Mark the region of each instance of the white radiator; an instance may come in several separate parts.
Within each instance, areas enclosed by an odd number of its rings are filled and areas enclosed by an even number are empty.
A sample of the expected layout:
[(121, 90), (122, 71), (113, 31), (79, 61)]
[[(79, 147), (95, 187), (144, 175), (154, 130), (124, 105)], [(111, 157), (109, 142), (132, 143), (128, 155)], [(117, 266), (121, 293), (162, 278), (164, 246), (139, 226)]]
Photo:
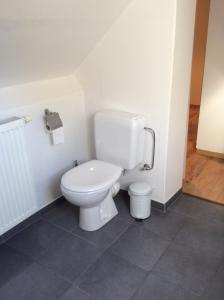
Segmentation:
[(4, 233), (31, 215), (36, 211), (36, 205), (33, 181), (28, 158), (24, 136), (25, 124), (24, 120), (19, 118), (12, 118), (4, 121), (0, 121), (0, 235)]

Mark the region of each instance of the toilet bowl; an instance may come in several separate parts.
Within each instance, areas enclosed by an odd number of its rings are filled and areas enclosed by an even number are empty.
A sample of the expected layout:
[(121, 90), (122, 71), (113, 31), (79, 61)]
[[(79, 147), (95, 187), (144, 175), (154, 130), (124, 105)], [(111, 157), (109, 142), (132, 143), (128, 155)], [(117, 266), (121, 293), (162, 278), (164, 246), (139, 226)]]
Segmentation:
[(63, 175), (61, 182), (61, 190), (64, 197), (71, 203), (80, 207), (79, 224), (82, 229), (89, 231), (94, 231), (100, 228), (112, 219), (118, 212), (113, 199), (114, 194), (113, 190), (118, 190), (116, 184), (122, 173), (122, 168), (106, 162), (98, 160), (91, 160), (72, 169)]

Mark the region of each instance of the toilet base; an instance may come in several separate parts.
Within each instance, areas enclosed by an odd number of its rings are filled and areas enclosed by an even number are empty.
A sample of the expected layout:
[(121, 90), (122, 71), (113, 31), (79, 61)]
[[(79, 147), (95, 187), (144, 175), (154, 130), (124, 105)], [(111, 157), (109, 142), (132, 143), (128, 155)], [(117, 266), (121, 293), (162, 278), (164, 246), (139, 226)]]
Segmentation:
[(81, 229), (88, 231), (95, 231), (99, 229), (112, 219), (114, 217), (118, 214), (118, 212), (116, 206), (112, 197), (112, 194), (110, 190), (106, 197), (100, 204), (93, 207), (85, 208), (80, 207), (79, 221), (79, 225)]

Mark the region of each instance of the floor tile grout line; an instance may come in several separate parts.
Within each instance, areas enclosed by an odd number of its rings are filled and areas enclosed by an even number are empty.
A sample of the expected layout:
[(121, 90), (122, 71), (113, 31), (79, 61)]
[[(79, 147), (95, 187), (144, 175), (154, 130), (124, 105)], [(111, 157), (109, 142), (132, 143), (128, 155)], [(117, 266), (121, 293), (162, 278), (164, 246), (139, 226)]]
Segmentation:
[[(180, 231), (181, 230), (182, 230), (186, 223), (184, 224), (183, 224), (181, 228), (172, 240), (171, 242), (155, 264), (152, 269), (151, 272), (155, 274), (156, 275), (161, 273), (156, 273), (154, 269), (159, 262), (166, 253), (169, 248), (175, 243), (179, 244), (178, 245), (185, 246), (187, 245), (183, 245), (185, 244), (175, 242), (175, 240), (177, 236)], [(180, 283), (182, 282), (176, 282), (170, 281), (170, 283), (173, 283), (178, 285), (183, 289), (191, 292), (197, 296), (202, 297), (206, 289), (206, 287), (200, 294), (198, 293), (197, 293), (193, 290), (191, 290), (185, 287)], [(217, 269), (214, 273), (213, 275), (215, 276), (219, 270), (219, 267), (217, 267)], [(194, 249), (196, 248), (192, 247), (193, 250), (196, 250)], [(221, 262), (221, 260), (223, 259), (219, 258)], [(169, 281), (168, 279), (167, 281)], [(162, 278), (163, 280), (163, 277)], [(209, 284), (210, 286), (210, 283)]]
[[(121, 237), (127, 230), (130, 226), (132, 224), (128, 224), (128, 227), (123, 231), (119, 234), (117, 236), (106, 248), (105, 247), (102, 253), (104, 253), (113, 243), (119, 239), (119, 237)], [(87, 242), (96, 247), (98, 246), (93, 242), (88, 241), (86, 238), (82, 237), (77, 234), (73, 232), (72, 233), (73, 235), (80, 238), (81, 239)]]
[[(97, 260), (90, 266), (81, 274), (80, 275), (76, 280), (77, 283), (83, 276), (85, 276), (86, 272), (87, 274), (90, 268), (91, 270), (91, 267), (99, 261), (103, 256), (104, 255), (107, 253), (111, 255), (113, 255), (126, 262), (127, 263), (128, 263), (132, 266), (139, 269), (145, 273), (146, 273), (145, 276), (144, 281), (148, 274), (148, 271), (145, 270), (129, 261), (130, 260), (127, 260), (112, 252), (108, 249), (106, 250), (105, 250)], [(78, 285), (80, 284), (76, 285), (80, 288), (82, 288)]]
[[(138, 266), (130, 261), (123, 257), (121, 257), (117, 254), (112, 252), (112, 251), (109, 250), (109, 248), (103, 253), (105, 254), (107, 252), (112, 255), (113, 255), (129, 264), (133, 267), (134, 267), (144, 272), (145, 274), (144, 278), (142, 282), (144, 282), (148, 276), (148, 275), (151, 271), (152, 270), (148, 271), (144, 269), (139, 266)], [(136, 286), (136, 288), (132, 295), (129, 299), (131, 300), (133, 296), (137, 290), (141, 285), (141, 282), (137, 288)]]
[[(105, 253), (110, 247), (113, 244), (114, 240), (110, 245), (101, 252), (99, 250), (99, 257), (92, 263), (87, 267), (87, 269), (83, 270), (75, 280), (74, 283), (77, 282), (80, 277), (84, 275), (84, 273), (88, 271), (89, 268), (91, 268)], [(63, 230), (67, 233), (71, 234), (71, 235), (76, 237), (86, 242), (90, 245), (95, 247), (97, 250), (97, 246), (94, 244), (88, 241), (87, 240), (76, 235), (72, 232), (67, 232), (69, 231)], [(68, 280), (68, 279), (64, 277), (59, 273), (55, 272), (53, 269), (46, 267), (43, 265), (37, 260), (38, 261), (34, 260), (43, 267), (44, 267), (53, 271), (57, 274), (59, 274), (62, 278), (70, 283), (72, 283), (72, 282)], [(117, 240), (120, 236), (126, 232), (126, 231), (130, 226), (130, 224), (128, 224), (128, 227), (115, 239)], [(57, 225), (53, 224), (51, 224), (55, 226), (55, 227), (59, 227)]]
[(147, 273), (151, 272), (151, 270), (148, 270), (144, 269), (136, 264), (132, 262), (128, 259), (124, 257), (119, 256), (118, 254), (113, 252), (112, 250), (108, 249), (107, 248), (107, 252), (108, 252), (113, 255), (114, 255), (130, 264), (133, 266), (138, 268)]
[[(152, 269), (148, 271), (133, 263), (129, 260), (123, 257), (122, 258), (133, 265), (138, 267), (147, 272), (151, 272), (155, 266), (159, 261), (161, 258), (165, 253), (174, 241), (174, 240), (179, 232), (179, 229), (178, 231), (174, 237), (170, 240), (163, 237), (149, 229), (144, 227), (144, 229), (150, 233), (154, 234), (154, 235), (168, 243), (167, 247), (152, 267)], [(108, 247), (108, 251), (113, 254), (117, 255), (119, 258), (120, 256), (115, 253), (111, 250), (110, 251), (111, 246), (116, 242), (112, 243), (110, 247)], [(132, 226), (140, 226), (137, 224), (131, 224), (124, 233)], [(183, 224), (180, 230), (182, 229), (185, 224)], [(123, 234), (120, 236), (121, 237)]]
[(156, 264), (157, 266), (159, 262), (168, 250), (174, 243), (177, 236), (182, 228), (186, 225), (184, 224), (183, 224), (180, 229), (176, 232), (175, 236), (171, 239), (169, 244), (162, 254), (158, 259), (157, 261), (153, 266), (151, 270), (153, 273), (153, 269), (156, 268)]
[(148, 275), (149, 272), (150, 274), (151, 270), (150, 271), (146, 270), (139, 266), (135, 264), (129, 260), (123, 257), (121, 257), (117, 254), (113, 252), (108, 249), (109, 254), (111, 254), (117, 257), (122, 260), (123, 260), (128, 263), (134, 267), (139, 269), (145, 273), (146, 273), (145, 279)]
[(188, 218), (192, 220), (190, 221), (192, 221), (198, 224), (205, 225), (214, 226), (218, 225), (217, 226), (222, 224), (224, 227), (224, 221), (223, 224), (220, 222), (215, 221), (215, 223), (213, 223), (201, 220), (202, 219), (198, 220), (198, 217), (194, 216), (196, 217), (190, 215), (187, 213), (182, 212), (174, 210), (171, 210), (174, 212), (178, 214)]
[[(198, 297), (202, 300), (201, 297), (203, 296), (196, 293), (196, 292), (183, 286), (178, 282), (170, 281), (169, 279), (162, 277), (160, 273), (157, 273), (152, 270), (151, 270), (148, 275), (147, 277), (151, 275), (155, 276), (156, 277), (160, 278), (160, 280), (169, 284), (171, 284), (175, 285), (181, 289), (187, 292), (189, 292), (197, 297)], [(133, 300), (134, 296), (136, 295), (138, 291), (142, 286), (147, 279), (146, 277), (145, 279), (142, 283), (142, 284), (130, 300)], [(181, 300), (180, 298), (179, 300)]]
[[(144, 226), (144, 222), (142, 225), (145, 230), (150, 233), (153, 234), (159, 238), (167, 242), (173, 241), (171, 240), (173, 239), (167, 238), (165, 237), (156, 232), (155, 232), (151, 229), (147, 227)], [(133, 226), (137, 226), (135, 227), (142, 226), (139, 224), (133, 224)]]
[(86, 275), (85, 274), (90, 270), (88, 269), (92, 269), (90, 268), (99, 261), (105, 253), (107, 251), (103, 251), (97, 259), (84, 270), (79, 275), (75, 280), (74, 282), (78, 288), (82, 289), (79, 285), (78, 283), (80, 279), (81, 280), (82, 277)]
[[(77, 281), (88, 272), (88, 271), (92, 266), (93, 265), (96, 263), (97, 263), (98, 260), (107, 252), (108, 252), (112, 254), (113, 254), (115, 253), (111, 253), (109, 250), (109, 249), (115, 241), (113, 241), (109, 246), (102, 251), (100, 255), (94, 263), (89, 266), (86, 270), (84, 270), (76, 280)], [(129, 229), (127, 228), (116, 240), (118, 240), (120, 236), (121, 236)], [(130, 226), (131, 225), (127, 226), (130, 227)], [(119, 255), (118, 257), (120, 258)]]
[(140, 290), (144, 283), (147, 279), (148, 277), (152, 272), (153, 271), (150, 271), (142, 282), (141, 284), (135, 291), (131, 297), (130, 300), (134, 300), (134, 298), (137, 294), (139, 290)]
[(207, 287), (205, 288), (202, 294), (202, 297), (206, 291), (212, 286), (212, 281), (213, 279), (211, 278), (215, 278), (216, 274), (218, 274), (218, 272), (223, 268), (222, 264), (221, 266), (218, 266), (216, 271), (214, 272), (213, 277), (211, 274), (211, 277)]
[(62, 275), (54, 270), (53, 268), (48, 267), (43, 264), (37, 259), (28, 255), (16, 248), (6, 243), (7, 246), (14, 251), (20, 255), (21, 255), (31, 262), (36, 264), (42, 267), (43, 269), (48, 270), (49, 270), (56, 275), (65, 281), (70, 284), (74, 283), (72, 282)]
[[(14, 234), (8, 238), (4, 238), (4, 233), (3, 235), (2, 240), (3, 238), (3, 243), (5, 243), (12, 238), (19, 234), (33, 225), (40, 221), (41, 217), (39, 213), (38, 214), (37, 219), (30, 223), (25, 226), (16, 232), (14, 233), (16, 234)], [(18, 226), (21, 224), (16, 225)], [(12, 231), (14, 228), (13, 226)], [(7, 233), (7, 232), (5, 233), (6, 235)]]
[[(53, 226), (62, 230), (69, 234), (71, 234), (71, 235), (76, 237), (84, 241), (93, 246), (97, 247), (95, 243), (90, 241), (84, 237), (83, 237), (80, 235), (79, 235), (72, 230), (73, 231), (67, 230), (63, 227), (64, 226), (59, 225), (54, 222), (49, 220), (43, 219), (45, 221)], [(127, 228), (116, 237), (116, 241), (132, 224), (133, 223), (128, 223), (127, 221)], [(110, 245), (109, 243), (109, 246), (105, 249), (109, 248), (114, 241), (114, 239)], [(124, 220), (120, 218), (119, 218), (119, 220)]]
[[(172, 240), (172, 243), (175, 243), (181, 246), (186, 246), (188, 245), (184, 242), (176, 241), (176, 239), (178, 235), (184, 227), (188, 224), (189, 224), (189, 221), (192, 222), (190, 223), (194, 225), (209, 226), (213, 226), (213, 224), (210, 224), (198, 222), (193, 219), (189, 218), (191, 220), (187, 220), (185, 222), (177, 232)], [(224, 259), (224, 255), (223, 257), (216, 256), (216, 258), (220, 260), (220, 261)], [(190, 248), (194, 251), (196, 251), (196, 248), (195, 247), (190, 245)], [(209, 249), (208, 251), (210, 252)], [(211, 254), (212, 256), (212, 253)]]
[[(7, 239), (2, 236), (3, 242), (4, 243), (14, 237), (18, 234), (22, 232), (30, 227), (41, 220), (48, 221), (48, 220), (44, 218), (44, 215), (48, 214), (51, 211), (57, 208), (57, 203), (51, 203), (49, 209), (49, 211), (47, 211), (44, 213), (41, 212), (42, 209), (41, 209), (20, 223), (12, 228), (12, 230), (19, 226), (24, 222), (28, 221), (30, 217), (35, 219), (28, 224), (17, 231), (13, 235), (8, 238)], [(63, 201), (66, 202), (66, 200)], [(11, 230), (10, 228), (9, 232)], [(52, 222), (51, 224), (53, 225)], [(6, 233), (7, 235), (7, 232)]]
[[(128, 225), (129, 224), (133, 224), (135, 221), (134, 217), (133, 220), (129, 220), (131, 221), (127, 220)], [(124, 220), (124, 217), (119, 215), (118, 213), (117, 218), (120, 220)], [(130, 212), (129, 213), (130, 215)]]
[(83, 241), (96, 248), (97, 249), (98, 249), (97, 245), (94, 243), (86, 239), (85, 238), (78, 235), (73, 232), (71, 232), (71, 234), (72, 236), (77, 238)]
[(65, 277), (63, 276), (59, 273), (55, 271), (55, 270), (40, 263), (37, 259), (33, 258), (32, 258), (28, 255), (24, 253), (18, 249), (15, 248), (7, 244), (6, 244), (7, 246), (21, 256), (22, 256), (27, 259), (27, 260), (31, 262), (31, 264), (35, 264), (39, 266), (45, 270), (49, 271), (54, 274), (62, 280), (66, 282), (71, 285), (74, 283), (70, 281)]
[(69, 280), (69, 279), (53, 269), (54, 268), (48, 267), (46, 266), (41, 263), (40, 261), (36, 260), (35, 261), (36, 265), (37, 264), (46, 270), (53, 272), (53, 273), (66, 282), (70, 284), (70, 288), (72, 286), (74, 282)]
[[(82, 289), (77, 285), (74, 284), (75, 287), (88, 296), (91, 297), (91, 294), (86, 291), (87, 290)], [(74, 300), (75, 300), (75, 299), (74, 298)]]
[(43, 218), (43, 220), (50, 224), (51, 225), (61, 230), (62, 230), (67, 233), (70, 234), (74, 235), (73, 232), (73, 230), (69, 230), (62, 226), (58, 224), (57, 223), (50, 220), (47, 220)]
[(79, 239), (88, 243), (88, 244), (97, 248), (96, 246), (97, 245), (84, 238), (74, 233), (73, 231), (67, 230), (62, 226), (55, 223), (51, 221), (45, 220), (46, 221), (53, 226), (57, 228), (62, 230), (68, 234), (70, 234), (70, 235)]
[(130, 297), (129, 300), (135, 299), (134, 298), (134, 297), (142, 286), (143, 283), (145, 282), (151, 271), (150, 271), (148, 275), (147, 273), (145, 277), (139, 285), (138, 288), (137, 286), (133, 293)]
[[(62, 240), (66, 239), (69, 235), (71, 233), (67, 231), (62, 228), (57, 226), (57, 225), (51, 223), (46, 220), (41, 220), (47, 223), (53, 227), (54, 227), (61, 230), (65, 233), (67, 234)], [(15, 238), (17, 234), (16, 235), (6, 241), (6, 244), (12, 248), (15, 248), (13, 247), (9, 244), (9, 241), (13, 238)], [(21, 232), (18, 233), (18, 234), (19, 235)], [(34, 225), (33, 223), (31, 226)], [(28, 229), (27, 227), (26, 229)]]
[(130, 228), (132, 224), (127, 223), (127, 228), (126, 228), (119, 234), (117, 236), (108, 246), (106, 249), (106, 250), (110, 248), (121, 236), (125, 234), (126, 231)]
[[(92, 263), (82, 272), (79, 275), (75, 280), (74, 282), (71, 281), (67, 278), (63, 276), (59, 273), (57, 272), (53, 269), (42, 264), (39, 260), (26, 254), (15, 247), (13, 247), (7, 243), (6, 243), (8, 247), (9, 247), (18, 253), (24, 256), (31, 261), (39, 265), (43, 268), (47, 270), (49, 270), (70, 284), (74, 284), (89, 268), (99, 260), (102, 256), (111, 246), (115, 241), (119, 239), (119, 237), (123, 235), (126, 231), (132, 224), (127, 223), (128, 226), (127, 227), (122, 233), (117, 236), (115, 240), (114, 240), (109, 244), (107, 248), (106, 248), (102, 251), (97, 259)], [(66, 233), (76, 237), (88, 243), (88, 244), (97, 248), (95, 244), (92, 243), (87, 240), (76, 235), (72, 232), (66, 230), (59, 225), (56, 224), (48, 220), (47, 220), (41, 216), (39, 220), (38, 221), (42, 220), (53, 226), (62, 230)], [(63, 239), (63, 240), (67, 238), (68, 238), (67, 234)], [(18, 234), (20, 233), (19, 231)]]

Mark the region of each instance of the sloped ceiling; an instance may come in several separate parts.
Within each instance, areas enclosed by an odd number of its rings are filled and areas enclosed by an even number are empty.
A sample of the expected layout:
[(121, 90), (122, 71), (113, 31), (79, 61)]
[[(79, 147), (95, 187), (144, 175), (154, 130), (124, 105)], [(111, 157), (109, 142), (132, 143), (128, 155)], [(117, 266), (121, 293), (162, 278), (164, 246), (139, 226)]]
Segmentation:
[(130, 0), (0, 0), (0, 87), (32, 81), (68, 75), (73, 72), (109, 28), (117, 17), (118, 17)]

